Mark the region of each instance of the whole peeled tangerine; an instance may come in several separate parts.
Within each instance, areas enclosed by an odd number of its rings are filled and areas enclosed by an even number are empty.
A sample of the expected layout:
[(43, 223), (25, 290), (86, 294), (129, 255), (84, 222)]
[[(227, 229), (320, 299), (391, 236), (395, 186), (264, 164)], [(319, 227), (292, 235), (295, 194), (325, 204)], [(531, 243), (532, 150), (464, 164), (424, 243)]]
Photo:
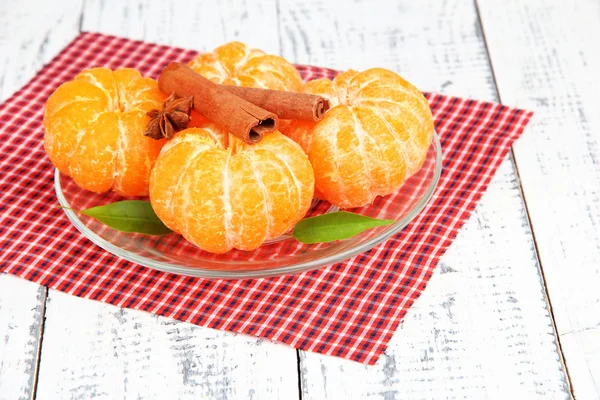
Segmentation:
[(44, 146), (51, 161), (62, 174), (72, 177), (80, 187), (94, 192), (101, 193), (113, 190), (123, 196), (147, 196), (150, 171), (165, 141), (152, 139), (143, 135), (146, 126), (151, 118), (145, 114), (152, 109), (161, 108), (166, 96), (158, 90), (156, 80), (142, 77), (137, 70), (125, 68), (114, 71), (106, 68), (93, 68), (82, 71), (72, 80), (61, 85), (47, 100), (43, 123), (45, 131)]
[(251, 87), (287, 91), (299, 91), (302, 85), (302, 80), (299, 73), (293, 65), (280, 56), (266, 54), (260, 50), (251, 48), (240, 42), (231, 42), (216, 48), (212, 53), (200, 54), (189, 62), (189, 66), (204, 77), (217, 83), (229, 85)]
[(151, 173), (150, 186), (150, 199), (157, 216), (171, 229), (181, 234), (189, 241), (204, 250), (215, 253), (224, 253), (234, 248), (244, 250), (254, 250), (266, 241), (286, 232), (302, 219), (310, 206), (313, 195), (314, 181), (313, 171), (307, 157), (298, 145), (277, 131), (265, 135), (260, 143), (249, 145), (234, 137), (226, 134), (213, 124), (207, 124), (200, 128), (189, 128), (178, 133), (163, 148)]
[(306, 83), (302, 92), (320, 95), (329, 99), (331, 106), (322, 120), (316, 123), (300, 121), (292, 121), (281, 131), (302, 146), (309, 158), (315, 172), (315, 192), (318, 198), (322, 198), (341, 208), (352, 208), (371, 204), (377, 196), (388, 195), (399, 189), (406, 180), (420, 169), (424, 162), (433, 137), (434, 127), (431, 111), (427, 101), (420, 91), (394, 72), (379, 68), (359, 72), (350, 70), (340, 74), (332, 81), (325, 79), (317, 79)]

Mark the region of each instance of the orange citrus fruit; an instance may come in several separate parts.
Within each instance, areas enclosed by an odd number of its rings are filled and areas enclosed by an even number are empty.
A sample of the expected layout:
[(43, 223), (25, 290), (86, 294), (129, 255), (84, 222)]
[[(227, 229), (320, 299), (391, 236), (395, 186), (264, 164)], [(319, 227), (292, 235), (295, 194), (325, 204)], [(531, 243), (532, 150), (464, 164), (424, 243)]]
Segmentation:
[(178, 133), (163, 148), (152, 171), (150, 179), (150, 198), (152, 206), (159, 218), (169, 227), (202, 249), (214, 253), (224, 253), (234, 248), (244, 250), (254, 250), (267, 240), (281, 235), (295, 225), (305, 214), (310, 206), (313, 195), (314, 181), (313, 171), (307, 157), (298, 145), (277, 131), (267, 134), (259, 143), (250, 145), (224, 132), (214, 124), (207, 124), (200, 128), (189, 128)]
[(281, 57), (274, 55), (268, 55), (257, 49), (252, 49), (240, 42), (231, 42), (216, 48), (212, 53), (200, 54), (189, 62), (190, 67), (203, 76), (217, 83), (231, 85), (289, 91), (300, 91), (302, 84), (302, 80), (298, 72), (293, 65)]
[(144, 196), (148, 194), (148, 182), (151, 168), (165, 141), (152, 139), (143, 135), (146, 126), (150, 119), (145, 113), (154, 108), (161, 108), (166, 96), (158, 90), (156, 80), (142, 77), (135, 69), (119, 69), (115, 71), (105, 68), (92, 68), (81, 72), (74, 79), (61, 85), (47, 100), (44, 117), (44, 147), (51, 161), (62, 174), (72, 177), (80, 187), (98, 193), (113, 190), (124, 196)]
[(315, 173), (315, 193), (340, 208), (354, 208), (372, 203), (375, 198), (393, 193), (422, 166), (434, 133), (433, 119), (427, 100), (419, 90), (394, 72), (379, 68), (374, 68), (361, 72), (350, 70), (340, 74), (334, 80), (318, 79), (307, 82), (303, 88), (303, 92), (321, 95), (329, 99), (331, 106), (322, 120), (316, 123), (301, 121), (292, 121), (281, 126), (282, 132), (299, 144), (307, 153)]

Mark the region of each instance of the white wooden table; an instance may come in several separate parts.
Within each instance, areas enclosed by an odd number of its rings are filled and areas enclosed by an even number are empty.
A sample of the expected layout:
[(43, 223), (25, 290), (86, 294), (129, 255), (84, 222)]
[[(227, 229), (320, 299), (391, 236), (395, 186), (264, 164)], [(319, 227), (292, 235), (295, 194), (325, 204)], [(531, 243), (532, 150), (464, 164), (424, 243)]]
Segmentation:
[(0, 399), (278, 399), (372, 399), (470, 398), (527, 399), (600, 398), (600, 6), (600, 0), (442, 0), (411, 1), (251, 0), (202, 1), (26, 0), (0, 3), (0, 98), (7, 99), (83, 29), (208, 51), (226, 41), (239, 40), (297, 62), (341, 69), (379, 66), (398, 71), (423, 90), (487, 100), (535, 110), (535, 119), (502, 165), (479, 206), (441, 262), (428, 287), (407, 316), (378, 365), (369, 367), (353, 362), (306, 352), (250, 337), (221, 332), (70, 296), (6, 275), (0, 275)]

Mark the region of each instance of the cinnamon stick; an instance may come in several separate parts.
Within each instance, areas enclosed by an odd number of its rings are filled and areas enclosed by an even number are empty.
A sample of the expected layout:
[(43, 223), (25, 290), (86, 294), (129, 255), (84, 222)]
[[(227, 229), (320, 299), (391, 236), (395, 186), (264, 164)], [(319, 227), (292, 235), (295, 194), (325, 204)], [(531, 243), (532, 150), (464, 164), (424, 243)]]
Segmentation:
[(194, 96), (194, 109), (212, 121), (224, 127), (233, 134), (248, 143), (255, 143), (261, 140), (264, 134), (275, 130), (278, 125), (278, 119), (276, 115), (261, 108), (241, 98), (230, 92), (225, 88), (203, 77), (184, 64), (173, 62), (165, 67), (158, 78), (158, 86), (161, 91), (181, 97)]
[(258, 106), (275, 114), (282, 119), (293, 119), (314, 121), (316, 122), (322, 119), (324, 114), (328, 110), (330, 105), (328, 100), (321, 96), (309, 94), (246, 87), (223, 85), (230, 92)]

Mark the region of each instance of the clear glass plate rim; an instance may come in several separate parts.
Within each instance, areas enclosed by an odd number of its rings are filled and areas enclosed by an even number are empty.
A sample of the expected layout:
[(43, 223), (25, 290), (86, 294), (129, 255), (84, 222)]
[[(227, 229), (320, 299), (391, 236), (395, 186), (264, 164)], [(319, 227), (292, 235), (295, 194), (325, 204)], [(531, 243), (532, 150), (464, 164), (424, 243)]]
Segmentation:
[(124, 250), (100, 237), (80, 220), (70, 206), (63, 193), (60, 183), (60, 172), (55, 169), (55, 190), (58, 201), (69, 220), (84, 236), (103, 249), (119, 257), (143, 266), (165, 272), (183, 275), (215, 279), (240, 279), (263, 278), (309, 271), (318, 268), (339, 263), (356, 255), (369, 250), (386, 240), (408, 225), (430, 200), (438, 184), (441, 175), (442, 163), (442, 150), (438, 135), (434, 132), (433, 143), (436, 154), (434, 174), (432, 181), (425, 194), (413, 208), (408, 212), (404, 218), (391, 225), (389, 229), (357, 246), (323, 258), (307, 261), (289, 266), (258, 270), (217, 270), (187, 267), (183, 267), (165, 262), (159, 262)]

